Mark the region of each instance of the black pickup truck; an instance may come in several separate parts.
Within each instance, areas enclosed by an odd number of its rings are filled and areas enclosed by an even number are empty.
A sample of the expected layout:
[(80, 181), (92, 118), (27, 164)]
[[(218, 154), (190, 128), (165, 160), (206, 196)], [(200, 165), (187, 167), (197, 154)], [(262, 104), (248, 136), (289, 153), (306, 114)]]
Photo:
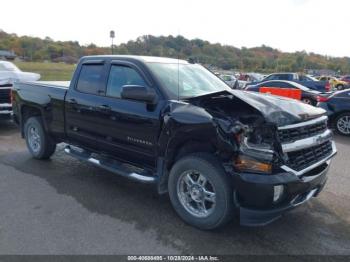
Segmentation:
[(36, 159), (47, 159), (55, 152), (56, 144), (66, 142), (65, 152), (72, 156), (99, 166), (112, 172), (141, 182), (153, 184), (159, 193), (168, 193), (172, 204), (179, 216), (188, 223), (202, 229), (212, 229), (220, 226), (237, 216), (242, 225), (265, 225), (280, 217), (284, 212), (302, 204), (319, 193), (325, 184), (331, 158), (337, 153), (331, 132), (327, 128), (327, 118), (323, 109), (313, 107), (290, 99), (231, 89), (221, 80), (202, 66), (181, 60), (164, 58), (128, 56), (93, 56), (81, 58), (71, 83), (38, 82), (16, 83), (13, 92), (13, 103), (14, 119), (19, 125), (30, 152)]

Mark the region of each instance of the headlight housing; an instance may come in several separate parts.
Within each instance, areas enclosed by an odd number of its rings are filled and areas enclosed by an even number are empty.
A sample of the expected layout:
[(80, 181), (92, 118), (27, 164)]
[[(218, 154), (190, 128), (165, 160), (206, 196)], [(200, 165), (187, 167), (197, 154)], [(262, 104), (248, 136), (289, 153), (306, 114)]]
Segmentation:
[(237, 137), (239, 145), (239, 153), (235, 156), (234, 161), (234, 166), (238, 171), (242, 172), (246, 172), (266, 174), (271, 174), (273, 169), (273, 165), (276, 156), (274, 148), (275, 148), (275, 137), (276, 131), (274, 127), (270, 125), (263, 125), (255, 127), (249, 127)]
[(270, 174), (272, 171), (272, 164), (270, 163), (265, 163), (250, 157), (243, 155), (239, 155), (239, 156), (235, 158), (234, 166), (237, 169), (241, 172), (250, 172), (257, 173), (255, 172)]

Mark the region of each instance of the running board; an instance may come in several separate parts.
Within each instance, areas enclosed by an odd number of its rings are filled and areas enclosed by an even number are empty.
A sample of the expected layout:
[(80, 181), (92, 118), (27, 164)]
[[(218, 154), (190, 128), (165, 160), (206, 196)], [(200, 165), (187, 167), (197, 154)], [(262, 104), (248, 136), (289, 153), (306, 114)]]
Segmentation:
[[(113, 159), (103, 158), (99, 159), (98, 155), (89, 152), (81, 149), (80, 148), (74, 149), (70, 146), (66, 146), (64, 150), (67, 154), (82, 161), (88, 162), (94, 165), (102, 168), (118, 175), (140, 182), (150, 184), (156, 183), (157, 181), (156, 177), (148, 174), (150, 173), (145, 170), (134, 167), (120, 162)], [(137, 173), (133, 170), (138, 169), (141, 173)]]

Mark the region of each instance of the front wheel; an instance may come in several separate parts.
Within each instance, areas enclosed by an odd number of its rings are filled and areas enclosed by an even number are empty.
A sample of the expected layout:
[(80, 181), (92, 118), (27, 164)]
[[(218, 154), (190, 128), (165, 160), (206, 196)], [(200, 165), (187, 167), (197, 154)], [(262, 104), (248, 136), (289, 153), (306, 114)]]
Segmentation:
[(53, 142), (45, 131), (42, 121), (40, 117), (31, 117), (26, 120), (24, 127), (25, 138), (28, 150), (34, 158), (39, 159), (46, 159), (50, 158), (55, 151), (57, 145)]
[(201, 153), (187, 156), (177, 161), (171, 170), (169, 177), (168, 188), (170, 197), (173, 207), (180, 217), (189, 224), (201, 229), (207, 230), (217, 228), (225, 224), (233, 217), (234, 213), (233, 190), (227, 175), (218, 161), (218, 160), (209, 154)]

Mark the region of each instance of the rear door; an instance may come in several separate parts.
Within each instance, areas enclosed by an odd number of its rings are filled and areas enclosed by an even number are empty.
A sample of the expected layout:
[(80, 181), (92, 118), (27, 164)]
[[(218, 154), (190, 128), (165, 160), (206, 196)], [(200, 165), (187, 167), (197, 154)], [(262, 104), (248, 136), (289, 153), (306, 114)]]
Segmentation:
[(90, 61), (86, 62), (81, 65), (79, 74), (75, 83), (70, 88), (66, 96), (65, 110), (65, 114), (66, 123), (65, 127), (67, 136), (72, 143), (77, 143), (81, 146), (97, 150), (99, 150), (99, 143), (98, 141), (101, 135), (99, 131), (102, 127), (97, 123), (98, 121), (99, 115), (96, 110), (99, 103), (100, 103), (104, 96), (106, 79), (106, 63), (102, 60), (97, 60), (95, 61)]

